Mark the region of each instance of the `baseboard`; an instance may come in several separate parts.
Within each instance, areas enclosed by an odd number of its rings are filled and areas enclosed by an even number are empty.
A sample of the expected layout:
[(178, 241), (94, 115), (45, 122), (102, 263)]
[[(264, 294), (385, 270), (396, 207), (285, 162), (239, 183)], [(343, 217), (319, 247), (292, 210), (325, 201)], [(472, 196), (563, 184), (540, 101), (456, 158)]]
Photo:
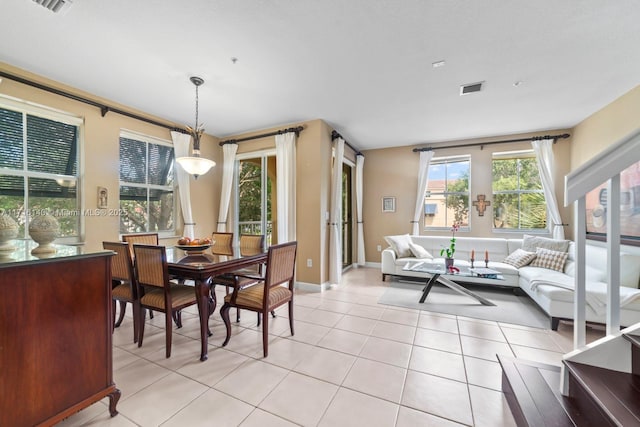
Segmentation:
[(318, 284), (296, 281), (294, 287), (297, 289), (310, 292), (322, 292), (328, 289), (328, 283)]
[(365, 265), (365, 267), (371, 267), (381, 269), (381, 264), (379, 261), (378, 263), (372, 262), (366, 262)]

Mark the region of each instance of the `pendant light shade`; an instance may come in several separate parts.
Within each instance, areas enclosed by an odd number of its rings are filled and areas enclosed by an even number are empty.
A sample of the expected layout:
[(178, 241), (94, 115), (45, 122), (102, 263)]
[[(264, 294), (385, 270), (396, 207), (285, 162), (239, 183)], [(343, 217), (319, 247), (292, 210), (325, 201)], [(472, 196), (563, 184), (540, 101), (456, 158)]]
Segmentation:
[(189, 79), (196, 87), (196, 114), (195, 127), (193, 128), (186, 126), (186, 129), (193, 138), (193, 145), (192, 156), (188, 157), (181, 157), (176, 159), (177, 163), (189, 174), (194, 176), (195, 179), (209, 171), (216, 164), (214, 161), (201, 157), (199, 148), (201, 135), (203, 134), (204, 130), (203, 125), (198, 125), (198, 109), (199, 105), (198, 88), (205, 82), (202, 78), (193, 76)]

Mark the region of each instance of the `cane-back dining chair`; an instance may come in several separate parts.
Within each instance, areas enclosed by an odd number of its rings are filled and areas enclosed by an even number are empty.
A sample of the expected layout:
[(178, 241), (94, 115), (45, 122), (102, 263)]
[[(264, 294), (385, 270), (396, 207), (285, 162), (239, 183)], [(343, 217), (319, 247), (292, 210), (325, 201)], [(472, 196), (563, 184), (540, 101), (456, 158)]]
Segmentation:
[(159, 245), (159, 238), (158, 233), (136, 233), (134, 234), (128, 234), (122, 235), (122, 240), (128, 243), (131, 255), (134, 256), (133, 247), (134, 244), (151, 245)]
[[(136, 233), (134, 234), (128, 234), (122, 235), (122, 240), (128, 243), (129, 246), (130, 256), (134, 260), (133, 244), (154, 245), (159, 245), (159, 238), (158, 233)], [(150, 318), (153, 318), (153, 311), (149, 309)]]
[(221, 255), (233, 255), (233, 238), (234, 234), (231, 232), (213, 232), (211, 237), (212, 243), (211, 250), (212, 254)]
[(226, 327), (226, 338), (223, 347), (230, 341), (231, 329), (228, 310), (232, 307), (254, 311), (262, 315), (263, 351), (264, 357), (268, 357), (268, 344), (269, 320), (268, 313), (288, 302), (290, 328), (292, 337), (294, 335), (293, 314), (294, 280), (297, 243), (295, 241), (269, 247), (264, 278), (257, 278), (258, 284), (245, 288), (235, 287), (233, 292), (225, 297), (225, 302), (220, 312)]
[[(120, 326), (124, 318), (127, 303), (131, 303), (133, 308), (133, 326), (134, 344), (138, 339), (138, 333), (139, 303), (133, 265), (127, 242), (103, 242), (103, 249), (115, 252), (111, 259), (111, 267), (113, 287), (112, 290), (112, 317), (114, 321), (113, 328)], [(120, 307), (120, 311), (118, 319), (116, 321), (116, 303), (118, 300)]]
[(188, 306), (195, 305), (197, 300), (194, 287), (174, 283), (169, 280), (166, 252), (165, 246), (145, 245), (134, 244), (136, 282), (138, 286), (139, 301), (141, 309), (139, 315), (139, 328), (138, 347), (142, 346), (144, 334), (145, 320), (145, 308), (165, 313), (166, 341), (166, 358), (170, 357), (171, 353), (172, 333), (172, 318), (179, 329), (182, 325), (181, 320), (181, 310)]

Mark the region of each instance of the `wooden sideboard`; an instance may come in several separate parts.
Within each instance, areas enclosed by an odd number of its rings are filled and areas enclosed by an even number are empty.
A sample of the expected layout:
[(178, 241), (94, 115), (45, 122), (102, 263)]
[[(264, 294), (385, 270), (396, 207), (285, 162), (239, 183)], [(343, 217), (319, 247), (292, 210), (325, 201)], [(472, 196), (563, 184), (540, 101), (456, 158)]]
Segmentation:
[(113, 381), (112, 365), (111, 264), (111, 252), (82, 254), (80, 248), (57, 245), (57, 252), (49, 258), (38, 259), (30, 254), (32, 242), (19, 242), (19, 247), (12, 253), (3, 253), (0, 260), (0, 426), (13, 426), (52, 425), (82, 409), (108, 396), (110, 400), (109, 410), (112, 417), (117, 414), (116, 407), (120, 394)]

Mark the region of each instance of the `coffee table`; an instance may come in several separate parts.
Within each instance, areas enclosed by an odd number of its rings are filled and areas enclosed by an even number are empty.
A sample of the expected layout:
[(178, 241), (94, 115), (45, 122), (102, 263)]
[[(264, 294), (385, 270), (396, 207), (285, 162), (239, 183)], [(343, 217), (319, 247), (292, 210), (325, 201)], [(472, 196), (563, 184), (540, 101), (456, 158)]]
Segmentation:
[[(409, 262), (403, 267), (403, 271), (408, 271), (425, 273), (430, 276), (427, 280), (425, 287), (424, 287), (419, 302), (424, 303), (434, 284), (439, 283), (461, 294), (469, 296), (475, 299), (483, 305), (492, 306), (496, 306), (492, 302), (458, 284), (454, 280), (464, 281), (464, 277), (481, 277), (479, 274), (474, 272), (474, 269), (462, 269), (458, 272), (453, 273), (445, 270), (443, 266), (438, 267), (422, 262)], [(482, 275), (490, 274), (493, 279), (503, 279), (498, 271), (486, 269), (482, 269)]]

